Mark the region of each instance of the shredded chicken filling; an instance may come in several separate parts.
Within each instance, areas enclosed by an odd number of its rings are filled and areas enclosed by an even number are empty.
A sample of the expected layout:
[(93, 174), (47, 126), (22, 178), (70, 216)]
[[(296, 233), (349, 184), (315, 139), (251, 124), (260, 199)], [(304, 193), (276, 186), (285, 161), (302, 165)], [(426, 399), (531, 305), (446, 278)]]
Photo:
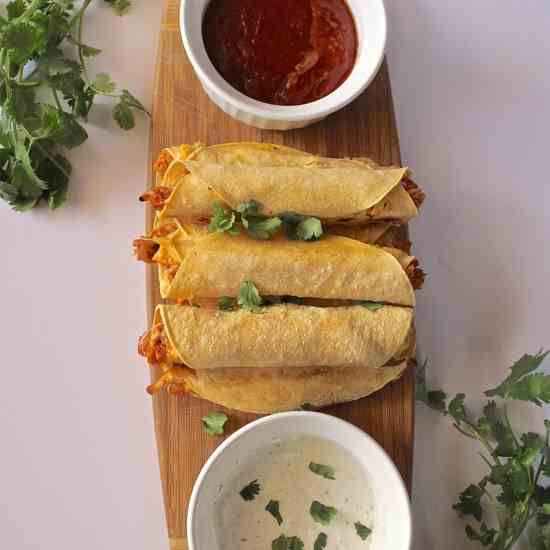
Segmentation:
[(154, 186), (154, 187), (140, 195), (139, 200), (143, 202), (149, 202), (154, 209), (159, 210), (163, 208), (167, 199), (168, 199), (172, 192), (172, 188), (164, 186)]
[(424, 201), (426, 197), (425, 193), (422, 190), (417, 184), (407, 177), (402, 180), (402, 184), (404, 188), (409, 194), (411, 198), (417, 207), (420, 207)]

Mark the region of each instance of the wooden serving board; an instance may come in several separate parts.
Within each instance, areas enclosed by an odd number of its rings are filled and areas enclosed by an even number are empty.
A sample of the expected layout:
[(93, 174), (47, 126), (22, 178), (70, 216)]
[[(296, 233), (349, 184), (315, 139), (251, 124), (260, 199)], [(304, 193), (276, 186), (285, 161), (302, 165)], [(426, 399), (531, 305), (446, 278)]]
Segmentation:
[[(152, 160), (166, 146), (201, 141), (210, 144), (237, 141), (261, 141), (287, 145), (323, 155), (336, 157), (367, 156), (384, 165), (401, 163), (387, 65), (383, 64), (376, 78), (365, 93), (345, 109), (323, 121), (307, 128), (287, 132), (263, 131), (236, 122), (211, 103), (202, 89), (186, 57), (181, 41), (179, 27), (179, 0), (165, 0), (160, 36), (154, 90), (150, 152)], [(186, 550), (186, 518), (188, 501), (196, 476), (209, 455), (223, 439), (203, 434), (200, 418), (211, 411), (223, 409), (191, 396), (171, 396), (162, 391), (153, 398), (155, 425), (167, 523), (171, 550)], [(373, 395), (353, 403), (330, 407), (325, 411), (356, 424), (374, 437), (386, 450), (396, 463), (409, 489), (411, 485), (413, 437), (413, 375), (409, 368), (404, 377)], [(149, 324), (155, 306), (161, 301), (155, 268), (149, 268), (147, 276)], [(254, 419), (257, 415), (228, 411), (230, 419), (226, 431), (227, 435)], [(147, 229), (151, 228), (153, 213), (149, 211), (147, 217)], [(152, 371), (153, 381), (159, 373)]]

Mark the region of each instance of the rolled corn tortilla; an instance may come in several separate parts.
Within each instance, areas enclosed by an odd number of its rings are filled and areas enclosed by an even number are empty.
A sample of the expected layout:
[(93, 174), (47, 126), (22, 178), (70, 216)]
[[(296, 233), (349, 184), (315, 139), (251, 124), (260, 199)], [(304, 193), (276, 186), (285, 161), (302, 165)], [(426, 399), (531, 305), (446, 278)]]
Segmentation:
[(356, 400), (371, 394), (401, 376), (407, 367), (407, 362), (394, 366), (385, 366), (381, 368), (354, 367), (260, 368), (233, 368), (200, 370), (196, 371), (186, 367), (173, 367), (167, 370), (152, 384), (148, 387), (148, 391), (153, 394), (164, 388), (174, 394), (189, 393), (214, 403), (239, 411), (265, 414), (298, 409), (307, 404), (316, 408)]
[[(368, 221), (395, 220), (404, 223), (416, 215), (418, 210), (413, 200), (400, 183), (407, 172), (406, 168), (375, 169), (349, 160), (344, 167), (293, 166), (289, 167), (273, 166), (226, 165), (185, 160), (184, 165), (191, 172), (176, 185), (160, 213), (160, 219), (177, 217), (191, 223), (207, 220), (213, 215), (213, 204), (217, 200), (234, 209), (240, 204), (254, 200), (262, 204), (261, 215), (272, 216), (288, 212), (293, 212), (322, 219), (325, 224), (345, 223), (354, 224)], [(348, 166), (349, 161), (355, 166)]]
[(176, 253), (164, 252), (164, 247), (159, 248), (159, 255), (172, 257), (177, 253), (181, 259), (176, 274), (171, 282), (165, 281), (165, 297), (174, 300), (191, 300), (195, 298), (218, 298), (222, 296), (236, 297), (243, 281), (252, 280), (262, 296), (288, 296), (344, 300), (365, 300), (407, 306), (415, 306), (414, 290), (406, 271), (411, 257), (395, 249), (385, 249), (343, 237), (328, 235), (319, 241), (311, 242), (288, 240), (283, 237), (272, 239), (268, 243), (250, 238), (243, 234), (233, 237), (225, 233), (215, 233), (203, 237), (186, 239), (176, 235), (171, 247)]
[[(340, 223), (358, 223), (389, 219), (403, 223), (407, 221), (418, 214), (417, 204), (421, 203), (424, 197), (421, 191), (408, 177), (408, 170), (394, 167), (381, 167), (369, 158), (346, 159), (324, 158), (284, 146), (264, 143), (243, 142), (208, 146), (198, 143), (163, 149), (154, 164), (155, 176), (155, 187), (141, 195), (141, 200), (148, 200), (159, 210), (161, 219), (177, 217), (188, 223), (193, 223), (208, 220), (212, 213), (212, 202), (220, 196), (216, 188), (207, 190), (189, 170), (186, 162), (194, 162), (202, 165), (229, 166), (237, 170), (241, 168), (245, 170), (261, 167), (285, 169), (306, 168), (316, 170), (324, 168), (333, 169), (365, 170), (370, 176), (371, 185), (378, 185), (382, 175), (388, 172), (396, 174), (402, 169), (402, 185), (396, 185), (376, 204), (370, 204), (368, 210), (357, 213), (350, 218), (346, 216), (340, 219)], [(294, 202), (301, 206), (298, 196)], [(258, 197), (252, 197), (256, 200), (262, 202)]]
[(139, 258), (159, 264), (161, 293), (163, 297), (176, 301), (236, 296), (244, 280), (252, 280), (262, 296), (289, 296), (338, 300), (366, 300), (408, 306), (415, 305), (414, 288), (420, 288), (423, 279), (417, 279), (420, 272), (416, 258), (394, 248), (383, 248), (340, 236), (328, 235), (315, 242), (288, 240), (281, 236), (267, 242), (256, 240), (245, 235), (231, 236), (225, 233), (208, 233), (204, 226), (188, 225), (183, 226), (176, 223), (169, 235), (148, 239), (138, 239), (134, 244)]
[(244, 310), (224, 311), (185, 306), (157, 305), (153, 329), (140, 340), (140, 353), (156, 364), (182, 364), (194, 369), (205, 369), (233, 367), (362, 367), (379, 368), (392, 361), (400, 361), (410, 357), (414, 350), (413, 309), (386, 305), (374, 311), (361, 306), (347, 306), (326, 308), (286, 304), (264, 307), (258, 314)]

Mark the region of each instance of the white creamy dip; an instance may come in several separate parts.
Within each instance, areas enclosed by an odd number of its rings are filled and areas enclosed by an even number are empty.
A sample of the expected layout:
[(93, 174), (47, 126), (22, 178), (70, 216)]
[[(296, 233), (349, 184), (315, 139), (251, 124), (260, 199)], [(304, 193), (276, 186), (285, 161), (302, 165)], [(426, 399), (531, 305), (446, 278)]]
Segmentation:
[[(368, 478), (368, 474), (348, 452), (332, 442), (319, 438), (306, 436), (278, 441), (250, 456), (227, 473), (227, 482), (219, 488), (219, 493), (214, 503), (214, 514), (219, 550), (271, 550), (273, 540), (282, 535), (299, 537), (303, 541), (305, 550), (312, 550), (319, 533), (325, 533), (328, 539), (327, 550), (369, 550), (376, 531), (373, 497)], [(326, 525), (315, 522), (310, 513), (310, 506), (314, 500), (337, 509), (337, 515)], [(311, 462), (330, 466), (335, 470), (334, 481), (312, 472), (309, 468)], [(245, 501), (239, 492), (255, 480), (259, 482), (260, 490), (253, 500)], [(275, 518), (264, 509), (271, 500), (279, 502), (279, 510), (284, 522), (279, 526)], [(362, 540), (358, 535), (355, 526), (357, 521), (374, 531), (366, 540)]]

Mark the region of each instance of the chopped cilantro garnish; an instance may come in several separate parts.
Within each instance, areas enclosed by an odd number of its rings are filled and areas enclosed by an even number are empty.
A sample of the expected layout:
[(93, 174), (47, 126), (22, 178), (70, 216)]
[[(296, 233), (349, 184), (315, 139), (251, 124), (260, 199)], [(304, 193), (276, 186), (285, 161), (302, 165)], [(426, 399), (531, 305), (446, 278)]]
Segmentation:
[(287, 212), (280, 215), (280, 217), (283, 221), (287, 238), (294, 240), (315, 240), (321, 237), (323, 230), (321, 222), (318, 218), (305, 216), (292, 212)]
[(321, 237), (323, 230), (321, 222), (318, 218), (312, 217), (308, 217), (299, 223), (296, 228), (296, 235), (297, 239), (307, 241), (311, 240), (315, 240)]
[(251, 482), (242, 489), (239, 493), (245, 501), (249, 501), (254, 500), (256, 496), (260, 493), (260, 486), (257, 479)]
[(366, 540), (372, 532), (372, 530), (361, 523), (357, 522), (354, 524), (357, 535), (363, 540)]
[(209, 435), (223, 435), (224, 431), (224, 424), (228, 421), (228, 417), (224, 413), (212, 411), (207, 415), (202, 418), (202, 422), (205, 432)]
[(239, 234), (239, 229), (235, 226), (236, 218), (235, 213), (231, 210), (226, 210), (223, 206), (220, 201), (214, 201), (213, 206), (213, 214), (208, 228), (210, 232), (227, 232), (233, 235)]
[(263, 301), (256, 286), (250, 281), (244, 281), (239, 290), (237, 300), (239, 306), (244, 309), (254, 312), (258, 312)]
[(235, 299), (232, 298), (227, 296), (223, 296), (219, 298), (218, 303), (218, 309), (226, 311), (231, 311), (235, 310), (237, 306), (236, 303)]
[(302, 540), (296, 536), (288, 537), (283, 534), (276, 539), (272, 541), (272, 550), (304, 550), (304, 544)]
[(335, 480), (335, 469), (332, 467), (327, 465), (311, 462), (310, 462), (309, 466), (309, 470), (314, 473), (323, 477), (330, 480)]
[(323, 550), (326, 548), (327, 544), (327, 535), (324, 533), (320, 533), (314, 543), (314, 546), (313, 550)]
[(308, 411), (315, 410), (315, 408), (311, 403), (307, 402), (304, 402), (300, 407), (301, 410)]
[(255, 218), (248, 220), (247, 232), (253, 238), (261, 240), (267, 240), (272, 238), (278, 231), (282, 224), (281, 220), (277, 216), (263, 220)]
[(310, 508), (310, 513), (314, 520), (315, 521), (323, 525), (328, 525), (331, 521), (337, 515), (337, 510), (333, 507), (325, 505), (318, 501), (313, 501)]
[(271, 514), (276, 520), (279, 525), (283, 524), (283, 519), (280, 513), (279, 506), (279, 501), (270, 500), (268, 504), (266, 505), (265, 510)]

